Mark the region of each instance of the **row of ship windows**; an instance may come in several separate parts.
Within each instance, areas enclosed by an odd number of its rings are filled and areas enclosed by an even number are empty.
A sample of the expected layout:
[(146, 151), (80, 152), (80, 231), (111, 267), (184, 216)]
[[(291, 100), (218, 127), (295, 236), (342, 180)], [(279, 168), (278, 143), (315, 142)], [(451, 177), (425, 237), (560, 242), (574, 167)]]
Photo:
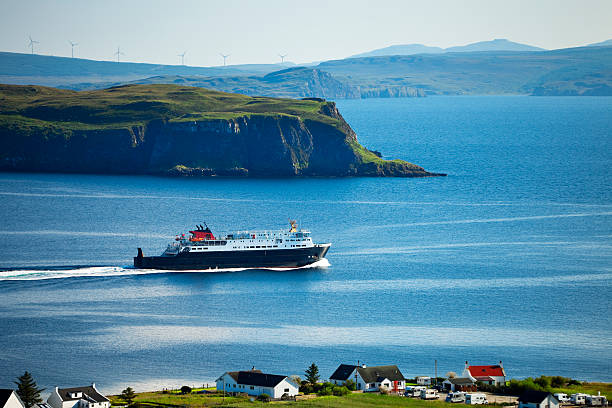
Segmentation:
[(278, 245), (274, 245), (272, 246), (250, 246), (238, 247), (234, 246), (233, 248), (278, 248)]

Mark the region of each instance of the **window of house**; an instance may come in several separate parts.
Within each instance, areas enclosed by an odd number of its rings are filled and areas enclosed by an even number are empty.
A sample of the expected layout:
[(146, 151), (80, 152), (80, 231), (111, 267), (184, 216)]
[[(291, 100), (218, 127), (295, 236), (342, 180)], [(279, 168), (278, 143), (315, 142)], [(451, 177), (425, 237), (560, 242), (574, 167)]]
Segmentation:
[(250, 386), (250, 389), (253, 390), (254, 390), (254, 386)]
[(290, 391), (289, 388), (285, 388), (284, 391), (285, 392), (289, 392)]

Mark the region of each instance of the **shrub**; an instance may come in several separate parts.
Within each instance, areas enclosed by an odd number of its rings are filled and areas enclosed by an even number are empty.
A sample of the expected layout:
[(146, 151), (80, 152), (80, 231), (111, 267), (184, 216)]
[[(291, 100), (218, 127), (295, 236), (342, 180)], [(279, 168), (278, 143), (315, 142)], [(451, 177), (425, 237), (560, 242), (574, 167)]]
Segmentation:
[(310, 394), (314, 392), (315, 392), (314, 388), (311, 384), (307, 383), (303, 383), (299, 388), (299, 391), (305, 394)]
[(184, 385), (186, 386), (182, 386), (180, 390), (182, 394), (188, 394), (192, 392), (192, 388), (188, 386)]
[(286, 401), (291, 400), (294, 398), (292, 397), (287, 393), (285, 393), (281, 396), (281, 400)]
[(350, 391), (349, 390), (346, 386), (334, 386), (332, 392), (334, 396), (343, 396), (349, 394)]
[(262, 402), (270, 402), (271, 398), (268, 394), (264, 393), (262, 393), (257, 397), (257, 401), (258, 400)]
[(563, 387), (567, 383), (569, 379), (564, 378), (566, 377), (558, 376), (554, 376), (550, 378), (551, 387), (555, 388), (559, 388)]
[(333, 386), (323, 386), (317, 393), (317, 395), (322, 396), (328, 396), (333, 394)]
[(535, 383), (544, 389), (549, 389), (551, 385), (551, 381), (550, 377), (541, 376), (541, 377), (535, 379), (534, 382)]
[(387, 395), (389, 394), (389, 389), (386, 387), (383, 386), (379, 387), (379, 390), (380, 394)]
[(353, 391), (357, 390), (356, 389), (356, 385), (355, 381), (349, 379), (345, 382), (345, 386), (348, 390)]

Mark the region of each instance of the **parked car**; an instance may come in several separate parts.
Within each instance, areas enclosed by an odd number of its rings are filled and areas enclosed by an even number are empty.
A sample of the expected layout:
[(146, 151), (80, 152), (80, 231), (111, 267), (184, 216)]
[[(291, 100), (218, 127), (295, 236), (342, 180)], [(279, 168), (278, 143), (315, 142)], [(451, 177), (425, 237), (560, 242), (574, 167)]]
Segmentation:
[(445, 400), (446, 402), (453, 403), (464, 403), (465, 401), (465, 392), (456, 391), (454, 392), (450, 392), (447, 396)]
[(607, 406), (608, 402), (606, 397), (601, 395), (589, 395), (587, 396), (586, 397), (586, 405), (591, 406), (600, 407)]
[(422, 389), (420, 395), (421, 399), (429, 400), (432, 399), (439, 399), (438, 391), (435, 389), (431, 389), (427, 388), (429, 389)]
[(576, 394), (571, 394), (570, 400), (572, 404), (577, 405), (585, 405), (586, 403), (586, 397), (589, 395), (582, 393), (574, 393)]
[(568, 395), (564, 393), (555, 393), (554, 395), (557, 400), (561, 403), (569, 403), (570, 401), (570, 399)]
[(465, 404), (471, 405), (475, 405), (488, 404), (488, 401), (485, 394), (479, 393), (469, 393), (465, 395)]

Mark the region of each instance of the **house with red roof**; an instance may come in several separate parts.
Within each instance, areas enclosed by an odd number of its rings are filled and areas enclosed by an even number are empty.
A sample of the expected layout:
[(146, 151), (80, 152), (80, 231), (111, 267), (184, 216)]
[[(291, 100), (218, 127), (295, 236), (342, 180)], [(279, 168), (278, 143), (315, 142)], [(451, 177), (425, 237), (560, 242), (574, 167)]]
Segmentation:
[(497, 365), (469, 365), (468, 361), (466, 361), (464, 370), (462, 376), (473, 379), (476, 382), (492, 385), (505, 385), (506, 381), (506, 374), (501, 360)]

